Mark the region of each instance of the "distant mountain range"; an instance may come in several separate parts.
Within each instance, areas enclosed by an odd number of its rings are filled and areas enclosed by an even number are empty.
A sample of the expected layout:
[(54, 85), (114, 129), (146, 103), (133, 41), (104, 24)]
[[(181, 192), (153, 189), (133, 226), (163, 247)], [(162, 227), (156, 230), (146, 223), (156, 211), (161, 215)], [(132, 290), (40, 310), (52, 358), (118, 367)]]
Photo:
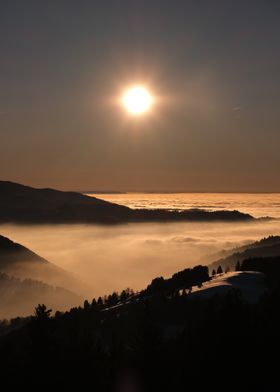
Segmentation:
[(171, 211), (159, 209), (155, 210), (140, 209), (134, 210), (128, 207), (115, 204), (94, 197), (90, 197), (76, 192), (66, 192), (50, 189), (37, 189), (12, 182), (0, 181), (0, 222), (29, 223), (105, 223), (148, 222), (181, 221), (251, 221), (254, 219), (251, 215), (242, 213), (238, 211), (208, 211), (196, 209), (183, 211)]

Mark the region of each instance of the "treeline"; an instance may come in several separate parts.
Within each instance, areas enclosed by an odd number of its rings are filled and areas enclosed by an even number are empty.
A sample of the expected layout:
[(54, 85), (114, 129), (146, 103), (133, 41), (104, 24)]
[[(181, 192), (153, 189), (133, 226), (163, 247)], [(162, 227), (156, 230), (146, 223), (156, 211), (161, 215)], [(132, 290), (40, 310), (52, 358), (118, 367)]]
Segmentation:
[(116, 292), (116, 291), (111, 294), (103, 296), (99, 296), (97, 299), (95, 298), (90, 302), (87, 300), (84, 301), (84, 309), (92, 309), (101, 310), (115, 306), (121, 303), (123, 303), (129, 299), (131, 299), (135, 294), (135, 293), (132, 289), (128, 288), (126, 289), (121, 291), (121, 293)]
[(43, 304), (37, 306), (34, 315), (19, 328), (8, 331), (0, 337), (0, 367), (2, 371), (2, 382), (9, 381), (10, 385), (18, 383), (22, 386), (28, 387), (41, 385), (58, 388), (87, 388), (89, 384), (92, 389), (107, 392), (116, 392), (128, 390), (141, 392), (203, 390), (214, 386), (216, 391), (233, 390), (259, 391), (270, 390), (279, 390), (280, 384), (275, 358), (280, 348), (279, 330), (280, 326), (280, 285), (276, 285), (268, 290), (256, 304), (245, 303), (237, 290), (229, 291), (227, 295), (202, 298), (176, 294), (179, 290), (201, 284), (209, 279), (207, 267), (199, 266), (176, 273), (169, 279), (157, 278), (143, 291), (136, 293), (129, 289), (85, 303), (83, 307), (76, 307), (64, 313), (58, 312), (51, 318), (51, 309)]
[[(279, 350), (280, 304), (280, 288), (268, 292), (257, 305), (244, 302), (237, 291), (230, 292), (225, 296), (192, 300), (190, 296), (168, 296), (164, 292), (128, 303), (126, 307), (114, 308), (103, 311), (92, 308), (75, 308), (70, 312), (50, 317), (51, 310), (42, 304), (38, 306), (32, 319), (21, 328), (0, 338), (2, 382), (9, 381), (10, 385), (17, 382), (24, 386), (42, 385), (66, 388), (75, 387), (80, 389), (90, 385), (95, 390), (114, 392), (127, 390), (145, 392), (198, 389), (203, 390), (214, 384), (216, 391), (233, 390), (278, 390), (279, 385), (277, 363), (272, 355), (272, 349), (276, 354)], [(129, 381), (130, 389), (125, 388)]]
[(240, 263), (240, 270), (245, 271), (255, 271), (264, 273), (270, 286), (276, 286), (280, 285), (280, 255), (277, 257), (265, 257), (253, 258), (247, 259)]
[[(102, 311), (112, 309), (116, 307), (134, 303), (138, 301), (143, 301), (153, 296), (159, 296), (174, 297), (178, 295), (181, 289), (184, 293), (191, 292), (192, 286), (201, 286), (210, 279), (208, 269), (208, 267), (199, 265), (192, 268), (185, 269), (174, 274), (171, 278), (165, 279), (162, 277), (154, 278), (147, 288), (135, 293), (131, 288), (124, 289), (119, 293), (116, 291), (108, 295), (100, 296), (91, 300), (85, 300), (82, 306), (74, 307), (70, 307), (69, 314), (77, 313), (82, 310), (91, 311)], [(47, 302), (52, 308), (54, 302), (52, 297), (47, 297), (49, 293), (58, 294), (67, 294), (68, 291), (60, 288), (56, 288), (43, 283), (29, 279), (21, 280), (7, 275), (0, 272), (0, 295), (1, 293), (1, 287), (6, 299), (3, 297), (5, 308), (10, 308), (12, 304), (20, 299), (21, 308), (25, 309), (25, 301), (31, 312), (30, 301), (34, 307), (34, 297), (39, 298), (41, 302)], [(5, 320), (0, 325), (0, 335), (10, 329), (10, 323)], [(15, 328), (19, 327), (21, 318), (16, 318), (12, 321)], [(54, 313), (57, 317), (64, 313), (58, 310)], [(10, 297), (8, 301), (6, 297)]]
[[(49, 285), (41, 281), (30, 279), (20, 279), (2, 272), (0, 272), (0, 295), (3, 296), (7, 295), (8, 297), (12, 292), (18, 294), (23, 292), (26, 293), (26, 292), (36, 290), (41, 293), (47, 293), (51, 292), (58, 293), (62, 293), (67, 291), (66, 289)], [(9, 292), (6, 292), (8, 288)]]
[(84, 309), (94, 309), (101, 310), (123, 304), (127, 301), (135, 301), (144, 299), (151, 295), (159, 295), (163, 294), (171, 296), (178, 294), (180, 290), (190, 290), (194, 286), (202, 286), (204, 282), (208, 281), (210, 279), (208, 269), (208, 267), (199, 265), (192, 268), (188, 268), (174, 274), (171, 278), (165, 279), (162, 277), (158, 277), (152, 280), (152, 281), (147, 287), (147, 288), (136, 293), (132, 289), (128, 288), (120, 293), (114, 291), (112, 294), (101, 297), (95, 298), (90, 302), (87, 300), (84, 301)]
[(31, 314), (38, 300), (49, 303), (53, 308), (65, 310), (71, 306), (76, 305), (81, 301), (80, 297), (70, 291), (63, 288), (49, 285), (43, 282), (31, 279), (20, 279), (7, 274), (0, 272), (0, 318), (11, 318), (21, 314), (22, 316)]
[(150, 293), (154, 294), (164, 292), (168, 294), (173, 294), (177, 292), (182, 289), (190, 290), (192, 286), (201, 286), (202, 284), (210, 279), (209, 274), (208, 267), (199, 265), (192, 268), (188, 268), (182, 271), (175, 273), (170, 279), (165, 279), (162, 277), (155, 278), (147, 288), (146, 293)]
[[(272, 287), (280, 285), (280, 255), (275, 257), (256, 257), (250, 258), (243, 260), (237, 262), (234, 269), (236, 271), (251, 271), (260, 272), (264, 274), (267, 279), (267, 283)], [(230, 268), (227, 266), (224, 271), (220, 264), (217, 269), (218, 270), (212, 269), (212, 276), (219, 274), (230, 272)]]

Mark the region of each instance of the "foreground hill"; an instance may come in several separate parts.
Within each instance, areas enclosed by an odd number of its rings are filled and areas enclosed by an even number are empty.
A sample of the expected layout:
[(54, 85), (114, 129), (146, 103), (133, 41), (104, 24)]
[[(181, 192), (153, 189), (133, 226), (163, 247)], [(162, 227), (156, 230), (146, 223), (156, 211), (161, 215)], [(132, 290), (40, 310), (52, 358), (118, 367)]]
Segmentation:
[(21, 279), (32, 279), (45, 282), (51, 285), (64, 287), (73, 289), (79, 286), (80, 284), (71, 274), (56, 266), (20, 244), (16, 243), (5, 237), (0, 236), (0, 271)]
[(253, 220), (253, 216), (236, 211), (216, 211), (210, 212), (202, 210), (173, 211), (161, 210), (135, 210), (99, 199), (74, 192), (66, 192), (50, 189), (38, 189), (10, 182), (0, 181), (0, 222), (31, 223), (109, 223), (163, 221), (249, 221)]
[(264, 294), (267, 289), (265, 275), (257, 269), (254, 272), (249, 270), (249, 272), (245, 265), (244, 271), (241, 271), (225, 273), (213, 276), (212, 279), (205, 283), (200, 287), (197, 286), (192, 288), (191, 296), (196, 297), (206, 297), (210, 298), (217, 295), (222, 295), (224, 296), (232, 290), (234, 289), (239, 291), (242, 298), (248, 302), (253, 303), (258, 302), (259, 298)]
[(248, 270), (253, 271), (259, 271), (266, 275), (267, 284), (273, 287), (280, 286), (280, 255), (274, 257), (261, 257), (245, 259), (241, 265), (241, 270), (244, 271)]
[[(46, 306), (39, 306), (34, 317), (22, 321), (16, 320), (10, 324), (0, 323), (0, 364), (2, 371), (2, 381), (28, 387), (42, 385), (51, 387), (74, 388), (87, 388), (90, 384), (94, 390), (110, 392), (125, 391), (153, 392), (186, 391), (190, 389), (205, 390), (214, 385), (216, 391), (253, 391), (278, 390), (280, 385), (275, 357), (280, 348), (279, 331), (280, 287), (268, 288), (259, 299), (259, 290), (263, 290), (262, 275), (247, 272), (221, 275), (209, 280), (207, 267), (199, 266), (176, 273), (169, 280), (160, 277), (153, 280), (146, 289), (135, 295), (128, 292), (118, 296), (117, 294), (84, 303), (84, 307), (74, 308), (64, 314), (58, 313), (52, 318)], [(246, 301), (252, 294), (256, 300)], [(199, 285), (191, 291), (193, 285)]]

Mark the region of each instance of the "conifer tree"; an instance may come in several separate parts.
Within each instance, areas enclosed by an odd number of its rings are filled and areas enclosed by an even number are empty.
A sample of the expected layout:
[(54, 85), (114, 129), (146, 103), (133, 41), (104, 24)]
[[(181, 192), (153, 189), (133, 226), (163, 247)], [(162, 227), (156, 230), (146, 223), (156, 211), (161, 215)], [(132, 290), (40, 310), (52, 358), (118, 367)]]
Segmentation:
[(219, 274), (223, 273), (223, 270), (221, 266), (219, 265), (218, 269), (217, 270), (217, 274)]

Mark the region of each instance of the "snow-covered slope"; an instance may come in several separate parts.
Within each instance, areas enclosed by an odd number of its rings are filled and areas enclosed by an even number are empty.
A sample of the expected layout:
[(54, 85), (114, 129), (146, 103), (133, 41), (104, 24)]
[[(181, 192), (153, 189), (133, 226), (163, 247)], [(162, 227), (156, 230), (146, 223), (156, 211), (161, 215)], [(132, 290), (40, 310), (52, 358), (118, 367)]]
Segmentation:
[(215, 276), (209, 281), (203, 284), (203, 286), (201, 287), (196, 286), (192, 288), (191, 296), (213, 296), (217, 294), (222, 295), (226, 294), (230, 289), (236, 289), (240, 291), (244, 299), (252, 303), (257, 302), (260, 296), (266, 291), (265, 278), (264, 274), (259, 272), (243, 271), (241, 272), (232, 272), (221, 274)]

